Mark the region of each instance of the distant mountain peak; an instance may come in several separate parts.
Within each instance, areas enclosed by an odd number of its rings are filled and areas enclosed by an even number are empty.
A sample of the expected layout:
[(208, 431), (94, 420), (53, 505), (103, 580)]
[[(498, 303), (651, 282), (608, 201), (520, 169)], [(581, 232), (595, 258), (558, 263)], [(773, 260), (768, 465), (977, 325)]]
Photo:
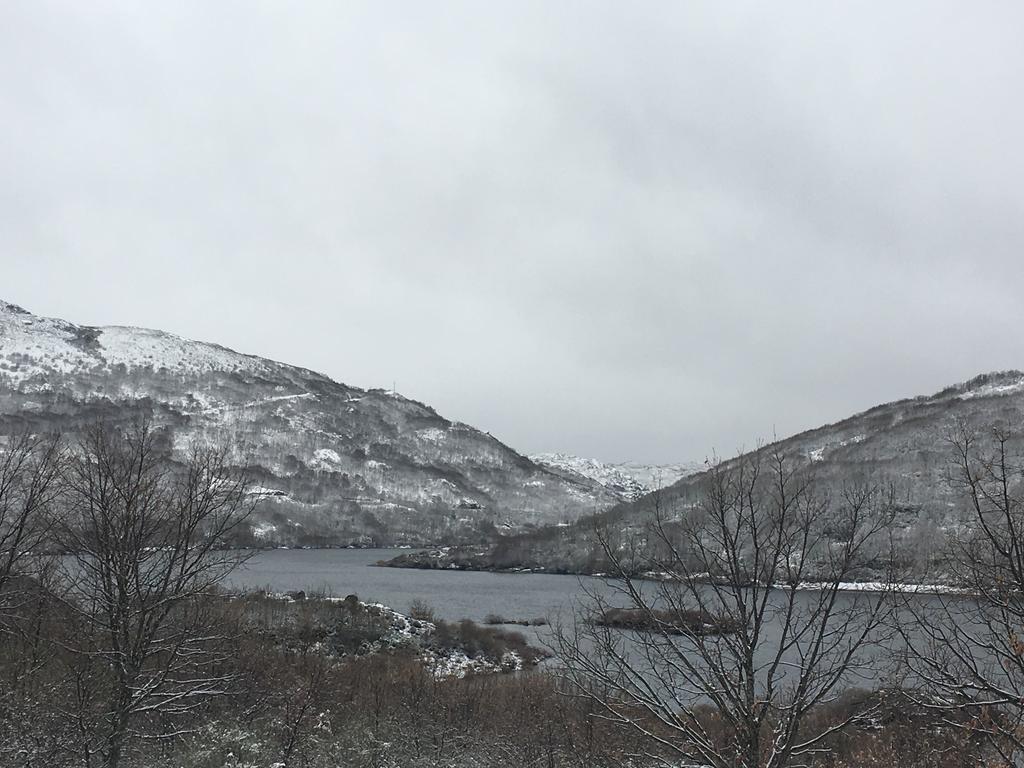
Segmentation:
[(30, 314), (27, 310), (15, 304), (7, 302), (1, 299), (0, 300), (0, 313), (19, 314)]
[(584, 477), (597, 482), (610, 490), (624, 501), (633, 501), (660, 488), (670, 486), (684, 477), (705, 469), (704, 465), (693, 462), (670, 464), (610, 463), (563, 453), (545, 453), (530, 456), (531, 460), (554, 471)]

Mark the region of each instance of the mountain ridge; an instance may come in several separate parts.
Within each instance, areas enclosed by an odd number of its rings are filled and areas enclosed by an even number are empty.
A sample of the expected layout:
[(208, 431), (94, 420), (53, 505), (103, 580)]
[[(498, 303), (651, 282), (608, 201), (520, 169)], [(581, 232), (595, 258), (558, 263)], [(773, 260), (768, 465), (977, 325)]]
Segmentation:
[(617, 496), (588, 478), (569, 478), (546, 470), (484, 431), (445, 418), (425, 404), (385, 390), (353, 387), (311, 370), (239, 352), (214, 343), (194, 341), (162, 331), (128, 326), (89, 326), (38, 316), (15, 304), (0, 301), (0, 435), (24, 428), (72, 433), (98, 418), (118, 423), (145, 417), (168, 429), (169, 450), (178, 455), (191, 442), (227, 444), (253, 476), (254, 487), (275, 492), (260, 503), (253, 525), (254, 543), (316, 546), (422, 544), (481, 539), (497, 530), (516, 531), (547, 523), (564, 522), (616, 503)]
[[(947, 478), (952, 453), (947, 439), (960, 423), (979, 431), (1002, 425), (1014, 433), (1007, 449), (1024, 456), (1024, 371), (1012, 370), (981, 374), (928, 395), (901, 399), (875, 406), (852, 416), (758, 446), (755, 450), (724, 461), (725, 466), (759, 452), (780, 451), (798, 471), (812, 472), (821, 490), (839, 494), (845, 485), (877, 484), (894, 489), (895, 517), (890, 531), (903, 567), (934, 578), (942, 578), (944, 541), (962, 525), (967, 509)], [(452, 567), (586, 573), (600, 572), (607, 569), (592, 532), (597, 521), (618, 535), (642, 537), (656, 514), (674, 515), (700, 501), (705, 471), (681, 477), (676, 483), (631, 502), (624, 502), (567, 526), (552, 527), (503, 539), (489, 548), (454, 550), (437, 557), (433, 554), (403, 558), (394, 564), (410, 567)]]

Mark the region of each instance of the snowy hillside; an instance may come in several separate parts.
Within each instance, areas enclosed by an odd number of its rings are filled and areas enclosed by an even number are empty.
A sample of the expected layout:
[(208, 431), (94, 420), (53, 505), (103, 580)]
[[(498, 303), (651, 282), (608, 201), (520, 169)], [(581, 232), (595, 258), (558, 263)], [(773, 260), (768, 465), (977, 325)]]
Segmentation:
[[(953, 451), (947, 439), (960, 422), (982, 433), (996, 426), (1009, 429), (1012, 436), (1006, 448), (1014, 455), (1024, 454), (1024, 375), (1020, 370), (984, 374), (931, 395), (890, 402), (839, 421), (777, 441), (759, 450), (781, 452), (797, 471), (812, 473), (819, 489), (841, 499), (845, 488), (867, 484), (893, 489), (897, 512), (891, 527), (891, 540), (904, 566), (916, 568), (931, 578), (942, 571), (945, 534), (958, 528), (965, 510), (962, 494), (948, 481)], [(594, 557), (593, 518), (586, 518), (577, 525), (550, 527), (504, 540), (489, 549), (450, 549), (441, 564), (455, 563), (456, 567), (543, 570), (562, 572), (602, 571), (607, 565)], [(647, 496), (620, 504), (600, 516), (601, 524), (625, 538), (642, 539), (656, 515), (693, 508), (702, 499), (704, 474), (689, 466), (677, 482), (665, 486), (657, 499)], [(567, 476), (590, 476), (620, 493), (625, 486), (623, 477), (641, 483), (641, 475), (630, 475), (628, 468), (566, 457), (533, 457)]]
[(316, 545), (429, 544), (485, 537), (547, 523), (564, 522), (619, 501), (619, 496), (586, 476), (571, 477), (542, 468), (482, 431), (444, 418), (427, 406), (383, 390), (364, 390), (342, 384), (315, 372), (152, 330), (122, 327), (91, 327), (39, 316), (0, 301), (0, 434), (24, 428), (70, 432), (97, 419), (126, 420), (146, 415), (170, 429), (172, 447), (180, 451), (196, 441), (229, 445), (253, 474), (253, 492), (262, 499), (253, 530), (254, 542)]
[(614, 493), (623, 501), (633, 501), (657, 489), (668, 487), (684, 477), (694, 474), (704, 469), (704, 464), (695, 462), (678, 464), (648, 465), (637, 463), (607, 463), (562, 453), (545, 453), (530, 456), (531, 460), (558, 473), (574, 477), (581, 477), (596, 481)]
[(171, 334), (147, 329), (116, 327), (94, 328), (77, 326), (63, 320), (38, 317), (15, 305), (0, 300), (0, 376), (11, 386), (33, 382), (35, 386), (46, 388), (45, 378), (54, 373), (70, 374), (83, 370), (113, 371), (119, 366), (194, 375), (212, 372), (266, 371), (272, 364), (259, 358), (240, 354), (216, 345), (184, 340)]

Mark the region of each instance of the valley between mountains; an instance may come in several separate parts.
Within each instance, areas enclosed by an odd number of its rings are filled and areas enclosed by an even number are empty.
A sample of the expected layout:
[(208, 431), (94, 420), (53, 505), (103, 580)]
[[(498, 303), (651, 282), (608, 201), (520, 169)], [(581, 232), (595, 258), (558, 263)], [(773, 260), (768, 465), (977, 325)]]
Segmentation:
[[(252, 479), (251, 493), (260, 500), (247, 534), (236, 543), (247, 546), (411, 546), (484, 541), (553, 524), (564, 524), (643, 494), (649, 488), (616, 468), (566, 457), (527, 458), (484, 431), (443, 417), (427, 405), (383, 389), (359, 389), (311, 371), (154, 330), (128, 327), (97, 327), (37, 316), (16, 305), (0, 301), (0, 433), (60, 432), (71, 437), (84, 426), (100, 421), (125, 424), (145, 417), (164, 428), (168, 449), (180, 458), (192, 444), (230, 445), (234, 460)], [(637, 467), (640, 478), (659, 476), (659, 468)]]
[[(193, 444), (229, 445), (235, 463), (247, 472), (257, 509), (236, 545), (264, 547), (404, 546), (435, 549), (398, 559), (396, 566), (594, 572), (603, 570), (592, 538), (595, 519), (625, 535), (643, 530), (657, 506), (668, 510), (692, 507), (700, 493), (703, 462), (668, 465), (609, 464), (562, 454), (522, 455), (481, 429), (447, 419), (428, 406), (387, 390), (355, 388), (309, 370), (148, 329), (92, 326), (37, 316), (13, 304), (0, 302), (0, 435), (24, 431), (74, 433), (97, 420), (126, 424), (145, 417), (162, 427), (167, 450), (180, 457)], [(948, 481), (950, 429), (957, 423), (1018, 426), (1024, 419), (1024, 374), (1015, 371), (986, 374), (931, 395), (885, 404), (843, 420), (778, 441), (772, 446), (830, 490), (868, 481), (891, 486), (897, 506), (891, 533), (901, 552), (923, 570), (941, 571), (941, 541), (960, 524), (964, 511)]]

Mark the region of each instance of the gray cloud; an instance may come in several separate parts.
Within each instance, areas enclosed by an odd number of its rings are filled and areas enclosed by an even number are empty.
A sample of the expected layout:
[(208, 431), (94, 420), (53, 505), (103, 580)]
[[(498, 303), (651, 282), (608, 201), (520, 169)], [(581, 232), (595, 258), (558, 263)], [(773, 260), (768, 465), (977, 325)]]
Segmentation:
[(881, 401), (932, 391), (985, 370), (1024, 366), (1023, 258), (1024, 54), (1016, 39), (1024, 16), (1019, 4), (622, 3), (51, 3), (25, 0), (0, 7), (0, 295), (34, 311), (82, 322), (148, 325), (310, 367), (359, 386), (390, 386), (495, 434), (522, 451), (563, 450), (609, 459), (674, 460), (695, 458), (835, 420)]

